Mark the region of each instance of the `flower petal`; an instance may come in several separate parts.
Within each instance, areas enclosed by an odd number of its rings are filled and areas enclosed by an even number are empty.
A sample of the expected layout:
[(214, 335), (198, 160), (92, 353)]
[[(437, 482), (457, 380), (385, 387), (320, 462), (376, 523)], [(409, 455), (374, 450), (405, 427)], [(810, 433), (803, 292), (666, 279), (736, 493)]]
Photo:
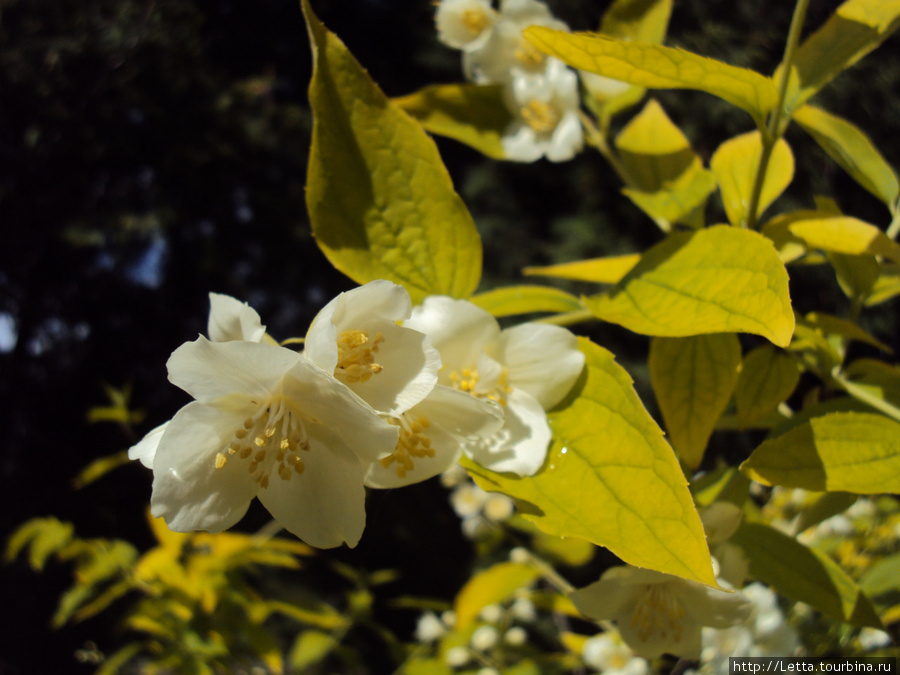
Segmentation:
[(151, 511), (154, 517), (163, 517), (173, 531), (185, 532), (195, 530), (221, 531), (232, 526), (242, 518), (258, 488), (248, 472), (246, 463), (233, 458), (220, 468), (216, 468), (216, 455), (224, 449), (241, 423), (239, 415), (194, 402), (181, 409), (169, 423), (159, 443), (153, 462), (154, 477), (151, 501)]
[(166, 422), (147, 433), (142, 440), (128, 450), (128, 456), (130, 460), (138, 459), (147, 468), (152, 469), (154, 458), (158, 448), (161, 439), (169, 423), (170, 422)]
[(366, 486), (377, 488), (390, 488), (408, 485), (426, 480), (444, 471), (456, 462), (461, 453), (462, 443), (474, 437), (488, 437), (500, 430), (504, 418), (503, 409), (494, 402), (477, 398), (449, 387), (437, 386), (424, 401), (407, 412), (407, 417), (412, 419), (423, 418), (429, 425), (421, 434), (430, 440), (434, 457), (413, 458), (413, 468), (405, 471), (402, 477), (396, 463), (385, 466), (380, 462), (373, 463), (369, 468), (366, 478)]
[(740, 592), (728, 592), (715, 589), (685, 580), (677, 585), (677, 591), (686, 610), (700, 625), (716, 628), (726, 628), (743, 622), (748, 618), (752, 607), (750, 600)]
[(439, 352), (443, 365), (441, 381), (448, 385), (447, 376), (452, 372), (474, 367), (483, 348), (500, 333), (499, 323), (488, 312), (465, 300), (458, 300), (445, 296), (428, 296), (422, 304), (413, 308), (411, 316), (403, 325), (423, 333), (429, 337), (433, 345)]
[(265, 328), (261, 323), (260, 315), (247, 304), (227, 295), (214, 293), (210, 293), (210, 313), (208, 323), (208, 331), (209, 339), (215, 342), (222, 342), (240, 340), (255, 342), (260, 342), (265, 334)]
[(566, 111), (554, 130), (545, 151), (548, 160), (554, 162), (562, 162), (570, 160), (583, 148), (583, 134), (582, 125), (576, 110)]
[(386, 422), (366, 403), (343, 384), (305, 359), (300, 358), (284, 377), (282, 393), (306, 420), (327, 427), (334, 438), (338, 438), (350, 448), (359, 461), (367, 464), (390, 454), (396, 446), (398, 435), (397, 429)]
[(627, 620), (622, 620), (617, 623), (622, 639), (633, 649), (636, 654), (647, 659), (653, 659), (665, 654), (672, 654), (687, 659), (695, 660), (699, 659), (701, 651), (701, 626), (690, 620), (684, 620), (679, 623), (678, 630), (654, 631), (646, 632), (643, 627)]
[(601, 579), (585, 587), (572, 592), (568, 595), (580, 613), (597, 621), (617, 619), (637, 603), (641, 590), (630, 584), (623, 584), (617, 575), (609, 575), (613, 570), (626, 568), (613, 568), (604, 574)]
[(258, 496), (263, 505), (282, 526), (309, 544), (319, 548), (332, 548), (346, 543), (352, 548), (359, 542), (365, 525), (365, 490), (363, 482), (366, 467), (358, 462), (345, 460), (320, 441), (315, 425), (309, 428), (311, 450), (302, 454), (305, 467), (303, 473), (292, 475), (290, 480), (283, 480), (273, 473), (267, 488), (259, 491)]
[(289, 369), (303, 357), (289, 349), (273, 345), (242, 341), (214, 343), (201, 336), (197, 340), (182, 345), (173, 352), (167, 363), (170, 381), (184, 390), (201, 402), (219, 402), (238, 406), (255, 397), (267, 397)]
[(567, 329), (553, 325), (526, 323), (505, 330), (501, 333), (495, 349), (491, 350), (495, 358), (508, 368), (508, 385), (527, 392), (539, 401), (545, 410), (552, 408), (566, 396), (583, 370), (586, 356), (579, 350), (576, 336)]
[(522, 476), (532, 475), (540, 469), (546, 458), (551, 433), (544, 410), (538, 401), (529, 394), (521, 390), (513, 389), (507, 399), (505, 410), (505, 422), (501, 431), (488, 439), (470, 442), (464, 446), (464, 451), (469, 457), (482, 466), (496, 472), (510, 472)]
[(411, 302), (408, 292), (401, 286), (386, 280), (375, 280), (357, 288), (339, 295), (333, 302), (336, 306), (333, 321), (340, 331), (362, 325), (372, 316), (391, 321), (402, 321), (410, 316)]

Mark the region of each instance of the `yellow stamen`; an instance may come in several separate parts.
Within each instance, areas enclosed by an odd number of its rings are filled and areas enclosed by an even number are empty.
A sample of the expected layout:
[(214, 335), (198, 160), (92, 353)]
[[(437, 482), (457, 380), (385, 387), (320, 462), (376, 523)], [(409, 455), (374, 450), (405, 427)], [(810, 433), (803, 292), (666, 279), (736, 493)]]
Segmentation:
[(560, 114), (553, 106), (545, 102), (534, 100), (521, 108), (520, 113), (525, 122), (537, 133), (546, 133), (554, 130), (560, 121)]
[(226, 456), (221, 453), (217, 453), (215, 460), (215, 468), (220, 469), (224, 467), (227, 461)]
[(524, 38), (523, 38), (514, 52), (514, 58), (523, 66), (530, 69), (536, 69), (542, 66), (547, 56)]
[(482, 33), (489, 22), (488, 16), (482, 9), (467, 9), (462, 12), (461, 19), (461, 23), (471, 34), (473, 39)]
[(651, 584), (645, 586), (645, 590), (632, 615), (630, 624), (636, 629), (640, 640), (645, 641), (652, 635), (667, 637), (671, 631), (672, 636), (676, 641), (680, 639), (683, 628), (683, 621), (686, 611), (679, 601), (664, 584)]
[(400, 427), (398, 443), (392, 454), (380, 460), (381, 467), (387, 468), (396, 463), (397, 476), (402, 478), (414, 468), (413, 458), (420, 459), (435, 456), (435, 451), (431, 447), (431, 440), (423, 433), (430, 425), (429, 421), (423, 417), (412, 419), (405, 414), (398, 418), (388, 418), (387, 421), (392, 425)]
[(365, 382), (374, 375), (382, 372), (383, 366), (375, 362), (375, 354), (384, 338), (380, 332), (370, 339), (369, 335), (364, 331), (352, 329), (342, 332), (337, 340), (338, 350), (338, 362), (334, 375), (345, 384)]

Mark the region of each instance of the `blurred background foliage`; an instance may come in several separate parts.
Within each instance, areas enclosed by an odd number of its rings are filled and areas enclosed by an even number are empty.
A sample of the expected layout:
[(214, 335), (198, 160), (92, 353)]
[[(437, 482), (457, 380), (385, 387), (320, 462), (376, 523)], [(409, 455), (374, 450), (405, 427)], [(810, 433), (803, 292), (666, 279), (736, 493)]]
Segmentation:
[[(312, 65), (298, 2), (290, 0), (0, 0), (0, 421), (0, 539), (30, 517), (54, 515), (75, 525), (79, 536), (121, 538), (143, 552), (156, 544), (144, 516), (151, 476), (135, 462), (77, 490), (73, 480), (86, 465), (125, 449), (187, 400), (165, 381), (165, 361), (174, 347), (205, 330), (208, 291), (228, 293), (254, 305), (275, 335), (300, 334), (323, 303), (352, 284), (329, 267), (311, 239), (304, 204), (305, 167), (310, 131), (306, 92)], [(488, 160), (451, 140), (436, 140), (449, 169), (485, 240), (484, 289), (521, 279), (522, 267), (642, 250), (660, 237), (654, 224), (618, 193), (620, 185), (598, 154), (587, 152), (568, 164), (519, 165)], [(378, 598), (418, 595), (448, 600), (466, 579), (474, 555), (442, 490), (434, 481), (403, 490), (372, 493), (368, 506), (369, 524), (360, 547), (328, 555), (363, 573), (389, 568), (398, 570), (398, 581), (379, 590)], [(400, 96), (430, 83), (462, 81), (457, 53), (440, 46), (433, 31), (433, 6), (424, 0), (321, 0), (311, 3), (324, 23), (341, 37), (389, 96)], [(105, 614), (54, 633), (49, 626), (61, 592), (71, 584), (71, 569), (51, 561), (38, 577), (22, 558), (6, 566), (0, 579), (0, 601), (7, 628), (0, 632), (0, 673), (92, 672), (72, 657), (90, 641), (112, 651), (122, 638)], [(770, 74), (780, 58), (792, 7), (783, 1), (676, 0), (667, 43)], [(897, 35), (817, 97), (816, 103), (864, 128), (893, 167), (900, 164), (900, 66)], [(798, 161), (795, 182), (775, 210), (812, 205), (813, 194), (832, 194), (845, 212), (877, 224), (887, 221), (882, 205), (847, 178), (801, 131), (787, 133)], [(657, 97), (705, 161), (726, 138), (751, 129), (751, 119), (717, 99), (693, 92), (659, 92)], [(646, 339), (614, 326), (590, 326), (592, 338), (619, 355), (651, 411), (654, 405), (645, 374)], [(792, 282), (798, 312), (842, 306), (835, 281), (821, 269), (796, 272)], [(548, 0), (553, 12), (579, 31), (597, 27), (606, 2)], [(367, 609), (374, 622), (408, 636), (415, 616), (384, 603)], [(302, 572), (315, 578), (322, 595), (346, 591), (347, 579), (313, 562)], [(899, 350), (894, 303), (866, 328)], [(709, 453), (742, 458), (750, 449), (719, 433)], [(810, 7), (807, 31), (819, 25), (839, 3), (821, 0)], [(262, 511), (253, 509), (240, 528), (251, 532), (268, 522)], [(577, 572), (574, 582), (590, 582), (597, 570)]]

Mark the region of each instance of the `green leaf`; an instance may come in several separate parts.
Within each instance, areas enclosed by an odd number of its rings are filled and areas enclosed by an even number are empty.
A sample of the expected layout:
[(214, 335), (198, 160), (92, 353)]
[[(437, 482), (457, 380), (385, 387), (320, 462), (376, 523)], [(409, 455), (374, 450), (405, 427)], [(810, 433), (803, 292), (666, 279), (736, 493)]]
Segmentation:
[(865, 301), (866, 307), (871, 307), (889, 300), (900, 294), (900, 265), (882, 262), (880, 266), (880, 271), (878, 277)]
[(852, 322), (828, 314), (813, 312), (806, 315), (802, 320), (806, 324), (821, 331), (825, 335), (836, 335), (847, 341), (858, 341), (868, 344), (888, 353), (893, 353), (891, 348)]
[(733, 66), (683, 50), (584, 33), (569, 33), (533, 25), (524, 31), (524, 36), (541, 50), (560, 59), (573, 67), (648, 88), (700, 90), (717, 96), (749, 112), (761, 127), (767, 113), (775, 106), (777, 95), (773, 80), (752, 70)]
[(329, 634), (313, 630), (302, 632), (295, 642), (288, 658), (290, 665), (301, 672), (322, 660), (339, 644), (337, 640)]
[(859, 302), (868, 301), (879, 279), (881, 268), (876, 257), (871, 255), (860, 256), (832, 253), (828, 257), (834, 270), (838, 282), (843, 292), (852, 300)]
[(489, 291), (472, 297), (471, 302), (488, 311), (494, 316), (500, 317), (540, 312), (552, 312), (557, 313), (577, 311), (583, 309), (581, 302), (575, 296), (555, 288), (528, 285), (530, 286), (510, 286)]
[(760, 196), (756, 215), (749, 212), (754, 184), (763, 149), (761, 135), (757, 130), (725, 141), (712, 156), (710, 166), (720, 188), (724, 207), (730, 223), (734, 225), (747, 225), (752, 217), (758, 219), (792, 181), (794, 170), (794, 158), (789, 146), (783, 139), (779, 139), (773, 149), (768, 165)]
[(74, 536), (74, 526), (68, 522), (64, 522), (52, 517), (31, 519), (18, 528), (9, 538), (4, 559), (11, 563), (26, 546), (30, 546), (29, 555), (29, 563), (33, 570), (42, 571), (49, 557), (65, 548), (72, 540)]
[(763, 336), (780, 346), (787, 346), (795, 324), (790, 302), (787, 273), (771, 242), (756, 232), (725, 226), (717, 226), (695, 232), (674, 232), (643, 255), (640, 262), (609, 292), (585, 299), (586, 306), (598, 318), (621, 325), (637, 333), (665, 337), (675, 337), (724, 332), (746, 332)]
[(752, 479), (767, 485), (781, 485), (819, 491), (842, 491), (865, 494), (900, 492), (900, 423), (882, 415), (870, 413), (843, 412), (830, 414), (816, 418), (760, 445), (741, 466), (742, 472)]
[(791, 355), (770, 345), (762, 345), (749, 352), (744, 358), (735, 391), (735, 401), (739, 419), (744, 424), (750, 424), (759, 420), (772, 412), (791, 395), (799, 382), (800, 376), (798, 365)]
[(802, 43), (796, 52), (790, 87), (785, 102), (786, 117), (796, 110), (821, 88), (842, 71), (851, 66), (881, 44), (900, 24), (900, 0), (846, 0), (825, 23)]
[(729, 541), (740, 546), (747, 556), (751, 575), (790, 599), (807, 603), (829, 617), (855, 625), (862, 626), (883, 627), (870, 601), (853, 580), (823, 553), (807, 548), (792, 538), (766, 525), (744, 521)]
[(856, 495), (842, 492), (826, 492), (819, 495), (812, 504), (804, 508), (797, 516), (792, 528), (792, 533), (795, 535), (823, 522), (829, 518), (844, 512), (860, 498)]
[(735, 334), (711, 334), (681, 338), (654, 338), (650, 343), (649, 364), (651, 382), (664, 419), (670, 442), (678, 455), (689, 468), (695, 469), (700, 465), (709, 439), (721, 414), (725, 410), (736, 384), (741, 362), (741, 350), (738, 338)]
[(566, 403), (549, 415), (554, 438), (545, 467), (535, 476), (522, 478), (509, 474), (496, 474), (468, 462), (466, 467), (483, 489), (502, 492), (516, 499), (524, 516), (550, 535), (579, 537), (609, 549), (627, 563), (715, 585), (704, 532), (676, 457), (633, 389), (631, 378), (608, 351), (580, 337), (580, 347), (586, 356), (586, 369)]
[(393, 103), (419, 122), (427, 131), (465, 143), (489, 157), (503, 160), (504, 154), (501, 138), (512, 118), (503, 98), (502, 87), (498, 85), (441, 84), (428, 86), (404, 97), (394, 98)]
[(673, 4), (673, 0), (615, 0), (606, 10), (601, 21), (600, 33), (613, 37), (651, 44), (659, 44), (665, 39)]
[(831, 216), (833, 217), (803, 219), (795, 220), (789, 224), (789, 230), (792, 235), (805, 243), (807, 247), (833, 252), (852, 255), (879, 255), (900, 263), (900, 246), (877, 227), (855, 218), (846, 216)]
[(582, 281), (613, 284), (619, 282), (641, 259), (640, 254), (626, 254), (626, 255), (597, 258), (543, 267), (527, 267), (523, 271), (526, 276), (544, 276)]
[(900, 183), (895, 172), (878, 151), (864, 132), (848, 121), (812, 106), (806, 105), (795, 112), (793, 118), (803, 129), (809, 133), (828, 155), (863, 187), (887, 205), (892, 211), (900, 193)]
[(130, 462), (127, 451), (121, 451), (112, 455), (102, 457), (92, 462), (79, 473), (73, 480), (73, 488), (80, 489), (102, 477), (113, 470)]
[(897, 604), (900, 600), (900, 553), (895, 553), (878, 561), (863, 574), (859, 581), (860, 586), (877, 604)]
[(465, 631), (484, 607), (502, 602), (510, 597), (519, 589), (530, 585), (541, 575), (537, 569), (528, 565), (510, 562), (504, 562), (477, 573), (470, 579), (457, 595), (454, 606), (456, 621), (455, 630)]
[(387, 99), (336, 36), (325, 29), (313, 13), (307, 0), (302, 3), (309, 31), (315, 64), (309, 96), (314, 121), (307, 182), (307, 205), (316, 242), (335, 267), (359, 283), (384, 278), (404, 285), (416, 303), (431, 293), (463, 298), (475, 290), (481, 274), (481, 241), (469, 213), (454, 189), (436, 147), (419, 124)]
[(629, 187), (623, 191), (637, 205), (661, 225), (663, 231), (668, 231), (672, 223), (688, 222), (690, 215), (702, 207), (715, 186), (712, 175), (702, 167), (702, 163), (679, 128), (673, 124), (660, 105), (652, 98), (640, 113), (625, 126), (615, 139), (615, 145), (629, 179)]

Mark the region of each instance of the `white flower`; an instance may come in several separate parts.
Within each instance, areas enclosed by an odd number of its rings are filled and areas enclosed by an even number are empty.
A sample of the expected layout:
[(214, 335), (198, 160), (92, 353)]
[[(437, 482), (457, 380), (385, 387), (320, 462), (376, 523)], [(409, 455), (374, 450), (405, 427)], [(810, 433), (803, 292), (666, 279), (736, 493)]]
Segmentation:
[[(265, 340), (275, 345), (274, 340), (267, 335), (258, 313), (246, 304), (230, 296), (222, 294), (210, 293), (210, 312), (208, 320), (208, 333), (210, 340), (215, 342), (242, 341), (260, 342)], [(148, 432), (143, 439), (128, 451), (129, 459), (138, 460), (147, 468), (152, 469), (155, 455), (161, 438), (166, 429), (168, 421)]]
[(519, 626), (513, 626), (507, 630), (503, 636), (503, 641), (507, 644), (513, 646), (521, 646), (527, 643), (528, 637), (527, 631), (523, 628)]
[(411, 301), (405, 288), (385, 280), (377, 280), (339, 295), (319, 312), (306, 336), (304, 355), (323, 370), (335, 376), (379, 412), (394, 415), (404, 412), (423, 400), (435, 387), (441, 357), (423, 334), (396, 324), (410, 315)]
[(489, 0), (442, 0), (438, 5), (435, 19), (440, 41), (453, 48), (469, 51), (480, 48), (486, 43), (490, 36), (497, 18), (497, 12), (492, 9)]
[(476, 49), (470, 49), (463, 54), (463, 67), (467, 78), (480, 84), (495, 83), (506, 83), (519, 76), (541, 75), (549, 58), (523, 37), (522, 31), (529, 26), (538, 25), (565, 31), (569, 30), (565, 23), (553, 17), (545, 4), (536, 0), (501, 0), (500, 13), (486, 42)]
[(737, 624), (746, 619), (750, 611), (750, 603), (741, 593), (728, 593), (703, 586), (699, 583), (649, 570), (632, 567), (616, 567), (607, 571), (598, 581), (569, 595), (580, 612), (594, 620), (615, 620), (623, 640), (640, 656), (651, 659), (666, 653), (694, 659), (701, 655), (701, 626), (723, 628)]
[(399, 429), (399, 441), (393, 453), (373, 464), (367, 474), (366, 485), (377, 488), (392, 488), (423, 481), (444, 471), (457, 462), (465, 444), (491, 437), (504, 426), (504, 410), (492, 400), (481, 400), (447, 386), (437, 385), (424, 400), (406, 412), (384, 418)]
[(646, 660), (635, 655), (631, 649), (614, 633), (601, 633), (587, 640), (582, 649), (582, 657), (586, 665), (607, 675), (647, 675), (649, 668)]
[(549, 161), (560, 162), (572, 159), (583, 148), (583, 133), (579, 113), (579, 99), (577, 78), (574, 72), (555, 58), (548, 61), (545, 76), (537, 78), (521, 77), (515, 79), (505, 89), (507, 106), (515, 117), (501, 138), (506, 159), (523, 162), (532, 162), (545, 156)]
[(435, 613), (427, 610), (418, 620), (415, 631), (415, 636), (416, 640), (422, 643), (429, 643), (437, 640), (447, 633), (447, 627)]
[(153, 461), (154, 478), (150, 512), (156, 517), (164, 517), (172, 531), (208, 530), (216, 533), (237, 523), (255, 495), (282, 526), (314, 546), (325, 548), (358, 542), (365, 524), (363, 477), (370, 463), (390, 453), (397, 444), (397, 429), (384, 421), (349, 389), (291, 349), (248, 341), (212, 342), (202, 337), (177, 349), (168, 360), (169, 380), (196, 398), (177, 413), (160, 436)]
[(480, 651), (487, 651), (493, 648), (498, 643), (500, 636), (498, 631), (494, 626), (488, 625), (480, 625), (473, 633), (470, 640), (472, 647)]
[(456, 646), (449, 649), (444, 656), (444, 660), (447, 665), (451, 667), (461, 667), (468, 663), (471, 659), (471, 653), (466, 647), (460, 646)]
[(463, 449), (468, 456), (483, 466), (495, 471), (531, 475), (539, 470), (544, 461), (551, 436), (545, 412), (564, 398), (583, 369), (584, 355), (578, 350), (576, 337), (564, 328), (542, 324), (524, 324), (502, 331), (494, 318), (486, 311), (465, 300), (457, 300), (444, 296), (430, 296), (419, 306), (413, 309), (411, 318), (404, 325), (426, 333), (440, 353), (443, 365), (439, 375), (439, 383), (473, 395), (477, 398), (493, 400), (505, 408), (505, 424), (500, 432), (483, 441), (468, 443)]

